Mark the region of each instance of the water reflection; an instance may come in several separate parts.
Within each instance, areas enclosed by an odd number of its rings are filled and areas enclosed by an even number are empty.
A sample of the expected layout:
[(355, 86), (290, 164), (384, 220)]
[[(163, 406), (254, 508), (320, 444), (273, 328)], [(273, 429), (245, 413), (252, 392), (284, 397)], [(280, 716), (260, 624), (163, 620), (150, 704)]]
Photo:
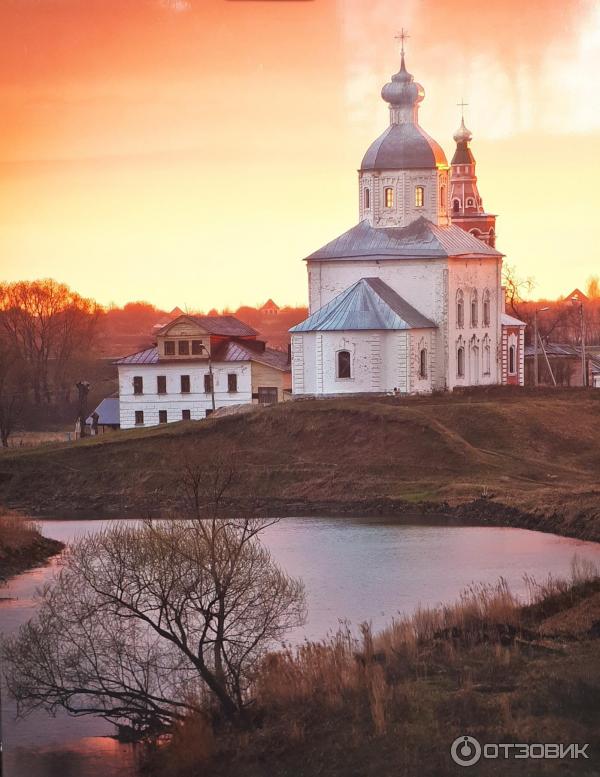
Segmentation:
[[(567, 576), (575, 553), (600, 564), (600, 545), (523, 530), (512, 529), (426, 525), (421, 522), (402, 523), (380, 519), (342, 519), (308, 518), (283, 520), (267, 529), (264, 539), (276, 560), (292, 575), (302, 577), (306, 586), (309, 614), (308, 624), (290, 635), (291, 642), (321, 638), (337, 627), (340, 618), (356, 624), (368, 619), (377, 630), (400, 613), (411, 613), (419, 604), (430, 605), (451, 601), (471, 582), (495, 582), (503, 575), (516, 593), (524, 593), (523, 572), (542, 580), (549, 574)], [(4, 750), (4, 777), (132, 777), (136, 774), (134, 748), (109, 738), (115, 729), (109, 724), (95, 717), (73, 718), (59, 711), (54, 719), (41, 711), (23, 720), (15, 720), (15, 703), (2, 692), (2, 715)], [(0, 600), (0, 628), (4, 634), (12, 633), (33, 615), (35, 589), (52, 578), (57, 561), (14, 578), (0, 592), (4, 599)], [(66, 542), (104, 527), (108, 521), (42, 521), (43, 534)]]

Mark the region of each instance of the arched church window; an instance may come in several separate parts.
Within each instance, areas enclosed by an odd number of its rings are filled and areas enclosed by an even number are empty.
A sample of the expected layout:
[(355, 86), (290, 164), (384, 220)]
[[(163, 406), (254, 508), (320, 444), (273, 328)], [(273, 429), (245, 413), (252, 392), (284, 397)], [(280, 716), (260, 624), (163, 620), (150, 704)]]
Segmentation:
[(484, 339), (483, 356), (483, 375), (489, 375), (491, 371), (491, 348), (489, 338), (487, 335)]
[(457, 327), (461, 328), (464, 327), (464, 297), (463, 292), (460, 288), (457, 292), (456, 305), (456, 313)]
[(392, 187), (386, 187), (384, 191), (384, 199), (386, 208), (392, 208), (394, 205), (394, 192)]
[(454, 212), (458, 212), (460, 209), (460, 202), (458, 199), (454, 199), (453, 202), (453, 210)]
[(467, 207), (473, 207), (474, 205), (474, 201), (472, 198), (468, 198), (467, 201)]
[(350, 352), (346, 350), (342, 350), (337, 352), (337, 377), (341, 379), (347, 379), (351, 378), (351, 359)]
[(440, 188), (440, 207), (445, 210), (446, 204), (446, 188), (443, 184)]
[(481, 232), (477, 229), (472, 229), (471, 231), (470, 229), (470, 234), (479, 239), (481, 235)]
[(364, 193), (364, 208), (368, 210), (370, 207), (370, 190), (369, 188), (365, 188)]
[(478, 299), (477, 290), (473, 289), (471, 296), (471, 327), (477, 327), (478, 323)]
[(419, 367), (419, 378), (427, 378), (428, 371), (427, 368), (427, 348), (420, 348)]
[(508, 370), (510, 375), (516, 374), (516, 349), (515, 345), (510, 345), (509, 350), (509, 359)]
[(460, 377), (464, 377), (465, 371), (465, 350), (463, 346), (459, 346), (457, 350), (457, 375)]
[(490, 294), (488, 289), (485, 289), (483, 296), (483, 323), (482, 321), (484, 327), (489, 327), (491, 318), (490, 317)]
[(424, 203), (424, 186), (417, 186), (415, 189), (415, 207), (423, 207)]

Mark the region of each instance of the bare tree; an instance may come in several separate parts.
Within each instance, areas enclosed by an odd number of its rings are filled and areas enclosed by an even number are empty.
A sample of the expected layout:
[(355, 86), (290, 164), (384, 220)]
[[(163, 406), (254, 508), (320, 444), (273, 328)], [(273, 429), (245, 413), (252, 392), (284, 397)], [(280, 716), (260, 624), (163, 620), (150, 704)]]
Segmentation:
[(27, 383), (25, 368), (14, 348), (5, 337), (0, 337), (0, 440), (3, 448), (8, 448), (9, 439), (23, 410)]
[(303, 583), (288, 576), (276, 565), (258, 537), (270, 522), (259, 519), (212, 519), (145, 522), (135, 527), (118, 525), (75, 543), (64, 557), (64, 565), (56, 580), (42, 591), (37, 618), (24, 626), (16, 637), (4, 641), (2, 652), (8, 687), (17, 700), (20, 715), (41, 707), (51, 711), (60, 706), (75, 714), (98, 714), (116, 723), (126, 720), (145, 732), (160, 730), (190, 714), (205, 711), (212, 702), (229, 721), (241, 721), (251, 700), (251, 682), (260, 660), (291, 628), (301, 624), (306, 616)]
[(519, 310), (526, 296), (530, 294), (534, 286), (534, 282), (531, 277), (523, 278), (519, 276), (515, 267), (505, 263), (503, 266), (503, 285), (505, 289), (506, 299), (507, 304), (513, 315), (520, 319), (521, 316)]
[(100, 312), (99, 306), (70, 290), (68, 286), (49, 279), (29, 282), (23, 281), (7, 284), (0, 284), (0, 322), (11, 343), (28, 367), (35, 403), (40, 404), (43, 399), (49, 403), (52, 399), (57, 385), (61, 388), (72, 380), (67, 380), (68, 366), (76, 353), (87, 352), (93, 340)]

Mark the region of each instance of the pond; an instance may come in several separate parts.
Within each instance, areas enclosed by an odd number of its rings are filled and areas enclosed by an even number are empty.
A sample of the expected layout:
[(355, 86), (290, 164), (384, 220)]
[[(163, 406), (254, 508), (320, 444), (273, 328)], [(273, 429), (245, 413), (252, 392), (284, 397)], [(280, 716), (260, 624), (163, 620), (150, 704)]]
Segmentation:
[[(275, 558), (288, 573), (302, 578), (306, 586), (309, 615), (307, 625), (288, 636), (293, 643), (325, 637), (345, 618), (355, 625), (367, 620), (378, 630), (399, 614), (410, 614), (419, 604), (428, 605), (453, 601), (470, 582), (496, 582), (502, 575), (516, 593), (525, 593), (524, 572), (542, 581), (547, 575), (568, 576), (574, 555), (600, 563), (600, 544), (583, 542), (554, 535), (516, 529), (447, 526), (420, 522), (406, 523), (382, 519), (332, 518), (286, 518), (268, 529), (263, 538)], [(95, 717), (73, 718), (59, 711), (54, 718), (40, 711), (24, 720), (15, 720), (15, 705), (3, 688), (2, 701), (3, 777), (132, 777), (137, 773), (135, 748), (117, 743), (111, 737), (113, 726)], [(12, 633), (35, 613), (34, 591), (55, 573), (54, 563), (16, 576), (0, 592), (0, 628), (4, 634)], [(105, 525), (106, 521), (42, 521), (43, 534), (67, 542)]]

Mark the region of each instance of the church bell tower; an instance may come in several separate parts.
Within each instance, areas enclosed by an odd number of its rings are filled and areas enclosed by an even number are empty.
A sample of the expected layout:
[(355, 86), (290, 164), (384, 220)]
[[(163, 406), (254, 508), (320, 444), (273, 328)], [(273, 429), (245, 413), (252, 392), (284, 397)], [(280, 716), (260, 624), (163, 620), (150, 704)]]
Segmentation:
[[(460, 126), (453, 136), (456, 143), (456, 148), (451, 164), (450, 210), (452, 223), (463, 229), (489, 245), (495, 248), (495, 224), (496, 216), (485, 212), (482, 200), (477, 187), (476, 164), (475, 159), (469, 145), (473, 135), (465, 125), (463, 113)], [(463, 109), (466, 103), (460, 103)]]

